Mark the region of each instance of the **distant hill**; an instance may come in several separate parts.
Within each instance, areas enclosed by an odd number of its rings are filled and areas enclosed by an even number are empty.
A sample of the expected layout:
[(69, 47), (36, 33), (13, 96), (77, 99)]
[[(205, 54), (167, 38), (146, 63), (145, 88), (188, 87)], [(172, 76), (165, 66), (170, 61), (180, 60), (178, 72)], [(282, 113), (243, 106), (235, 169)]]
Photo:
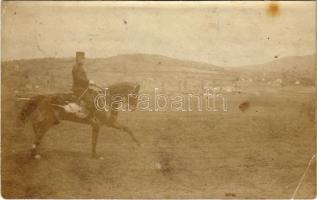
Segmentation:
[[(139, 54), (129, 54), (127, 55), (119, 55), (106, 58), (87, 58), (86, 60), (85, 67), (87, 71), (88, 77), (103, 86), (117, 82), (124, 81), (135, 81), (146, 84), (150, 87), (154, 86), (160, 86), (162, 82), (166, 82), (166, 86), (177, 85), (179, 81), (189, 79), (190, 84), (200, 85), (194, 82), (200, 82), (201, 79), (205, 79), (210, 80), (217, 79), (221, 80), (232, 79), (228, 74), (224, 68), (205, 63), (181, 60), (159, 55)], [(58, 88), (70, 88), (72, 83), (71, 71), (75, 62), (74, 58), (43, 58), (40, 59), (14, 60), (16, 61), (3, 62), (3, 68), (4, 74), (7, 74), (6, 78), (13, 80), (15, 76), (21, 77), (25, 77), (25, 73), (31, 80), (33, 85), (38, 84), (42, 85), (42, 81), (46, 79), (50, 76), (55, 76), (54, 80), (58, 80)], [(152, 86), (147, 83), (153, 82)]]
[(186, 61), (168, 57), (159, 55), (145, 54), (124, 54), (106, 58), (87, 59), (87, 64), (91, 66), (92, 69), (95, 69), (112, 72), (132, 72), (136, 73), (141, 72), (169, 72), (173, 71), (178, 72), (189, 72), (193, 73), (195, 72), (200, 73), (198, 72), (204, 73), (220, 71), (224, 71), (224, 68), (205, 63), (200, 62)]
[[(189, 83), (199, 85), (202, 80), (210, 81), (214, 85), (231, 85), (237, 83), (242, 80), (253, 80), (248, 85), (256, 85), (257, 83), (266, 84), (275, 80), (281, 79), (285, 85), (294, 85), (297, 80), (302, 85), (314, 85), (315, 77), (315, 66), (316, 60), (314, 55), (304, 56), (298, 56), (281, 58), (261, 65), (243, 66), (232, 68), (228, 67), (226, 68), (205, 63), (181, 60), (159, 55), (141, 54), (127, 54), (125, 55), (119, 55), (106, 58), (88, 58), (85, 65), (87, 70), (88, 76), (93, 80), (104, 85), (127, 80), (142, 82), (148, 80), (167, 82), (168, 86), (172, 84), (177, 85), (177, 82), (187, 79)], [(75, 61), (74, 58), (42, 58), (40, 59), (24, 59), (5, 62), (2, 62), (2, 84), (6, 82), (9, 87), (14, 82), (19, 82), (19, 87), (23, 86), (28, 82), (20, 80), (28, 79), (35, 84), (43, 84), (50, 79), (55, 79), (56, 85), (52, 88), (70, 88), (72, 83), (71, 71)]]
[[(154, 77), (160, 74), (183, 73), (214, 74), (225, 73), (224, 68), (205, 63), (181, 60), (159, 55), (141, 54), (129, 54), (125, 55), (119, 55), (106, 58), (87, 58), (85, 64), (88, 74), (94, 77), (94, 76), (114, 74), (152, 74)], [(27, 59), (4, 62), (3, 63), (4, 68), (14, 68), (18, 66), (20, 69), (33, 72), (30, 74), (39, 75), (47, 71), (54, 72), (58, 71), (61, 76), (66, 76), (67, 74), (71, 74), (71, 70), (75, 62), (74, 58), (44, 58), (40, 59)]]
[(253, 79), (260, 80), (273, 81), (277, 79), (282, 79), (285, 84), (293, 84), (297, 80), (306, 85), (313, 85), (315, 81), (316, 60), (315, 55), (308, 55), (304, 56), (294, 56), (281, 58), (264, 64), (237, 67), (232, 70), (240, 74), (240, 76), (253, 77)]

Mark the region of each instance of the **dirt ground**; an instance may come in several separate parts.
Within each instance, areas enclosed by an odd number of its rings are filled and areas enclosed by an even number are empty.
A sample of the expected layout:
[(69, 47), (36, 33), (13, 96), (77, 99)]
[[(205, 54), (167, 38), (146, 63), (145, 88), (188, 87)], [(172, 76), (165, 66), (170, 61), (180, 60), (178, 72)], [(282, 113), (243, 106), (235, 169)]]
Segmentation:
[[(105, 160), (97, 160), (90, 158), (91, 144), (91, 131), (89, 126), (68, 122), (64, 122), (50, 130), (42, 140), (42, 160), (32, 159), (29, 151), (32, 145), (33, 133), (29, 123), (24, 130), (17, 129), (15, 123), (15, 115), (19, 109), (19, 105), (8, 99), (2, 100), (2, 197), (7, 198), (198, 198), (291, 198), (310, 160), (315, 153), (314, 102), (314, 90), (304, 87), (259, 89), (255, 96), (251, 91), (228, 96), (228, 112), (145, 112), (121, 113), (120, 121), (131, 128), (141, 143), (141, 147), (136, 146), (125, 133), (103, 126), (99, 137), (97, 151)], [(294, 198), (314, 198), (316, 193), (315, 174), (316, 164), (314, 159)]]

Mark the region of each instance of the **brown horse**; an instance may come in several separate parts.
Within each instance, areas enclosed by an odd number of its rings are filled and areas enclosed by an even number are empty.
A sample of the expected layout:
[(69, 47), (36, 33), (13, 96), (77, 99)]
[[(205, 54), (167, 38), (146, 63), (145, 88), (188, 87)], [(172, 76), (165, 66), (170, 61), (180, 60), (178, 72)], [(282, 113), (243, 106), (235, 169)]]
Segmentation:
[[(59, 124), (62, 120), (66, 120), (86, 124), (92, 126), (92, 157), (97, 158), (96, 148), (99, 131), (101, 126), (105, 125), (124, 131), (129, 134), (134, 142), (138, 145), (140, 144), (129, 129), (117, 122), (119, 107), (123, 105), (128, 106), (129, 111), (134, 111), (137, 106), (138, 94), (141, 86), (137, 83), (122, 82), (122, 83), (114, 84), (103, 90), (99, 88), (98, 90), (90, 90), (94, 92), (94, 96), (96, 97), (101, 94), (105, 93), (104, 104), (105, 109), (101, 110), (96, 108), (94, 120), (92, 120), (90, 115), (84, 118), (65, 110), (65, 105), (67, 105), (71, 102), (75, 102), (78, 97), (74, 97), (73, 93), (64, 93), (45, 95), (40, 95), (34, 96), (25, 104), (18, 118), (24, 123), (27, 117), (30, 116), (35, 136), (31, 151), (32, 156), (37, 159), (41, 158), (38, 150), (41, 140), (47, 131), (53, 126)], [(121, 97), (121, 104), (118, 100), (117, 97)], [(100, 97), (99, 101), (103, 99)]]

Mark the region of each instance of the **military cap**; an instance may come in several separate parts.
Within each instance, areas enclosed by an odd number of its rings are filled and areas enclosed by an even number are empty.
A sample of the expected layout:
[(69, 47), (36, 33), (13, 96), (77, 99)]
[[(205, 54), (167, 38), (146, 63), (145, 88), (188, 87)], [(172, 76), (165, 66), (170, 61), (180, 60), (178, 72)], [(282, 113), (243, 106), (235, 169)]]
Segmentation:
[(85, 58), (85, 53), (83, 52), (76, 52), (76, 58)]

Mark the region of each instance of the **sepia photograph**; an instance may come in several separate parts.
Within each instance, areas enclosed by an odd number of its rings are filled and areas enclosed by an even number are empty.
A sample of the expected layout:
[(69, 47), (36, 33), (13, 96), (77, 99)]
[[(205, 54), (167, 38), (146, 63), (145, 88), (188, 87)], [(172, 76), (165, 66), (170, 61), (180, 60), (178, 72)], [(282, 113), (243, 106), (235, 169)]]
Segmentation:
[(204, 1), (196, 2), (122, 1), (2, 1), (1, 9), (1, 196), (6, 199), (312, 199), (316, 198), (316, 93), (316, 6), (314, 1)]

